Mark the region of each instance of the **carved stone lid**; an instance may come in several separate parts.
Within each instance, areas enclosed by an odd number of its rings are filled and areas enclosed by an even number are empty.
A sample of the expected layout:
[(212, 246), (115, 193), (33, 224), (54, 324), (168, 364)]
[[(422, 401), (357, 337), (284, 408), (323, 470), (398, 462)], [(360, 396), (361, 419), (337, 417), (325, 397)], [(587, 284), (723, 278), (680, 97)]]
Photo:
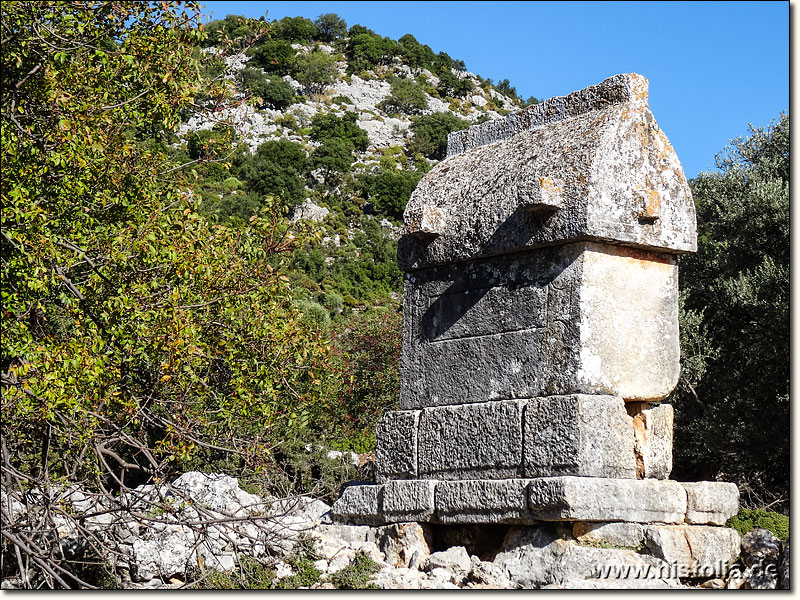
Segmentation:
[(626, 245), (670, 253), (696, 251), (696, 219), (691, 193), (676, 153), (647, 106), (648, 81), (638, 74), (621, 74), (564, 97), (555, 97), (499, 120), (481, 124), (448, 136), (448, 156), (421, 179), (404, 212), (404, 225), (398, 253), (400, 268), (408, 270), (581, 240), (592, 240)]

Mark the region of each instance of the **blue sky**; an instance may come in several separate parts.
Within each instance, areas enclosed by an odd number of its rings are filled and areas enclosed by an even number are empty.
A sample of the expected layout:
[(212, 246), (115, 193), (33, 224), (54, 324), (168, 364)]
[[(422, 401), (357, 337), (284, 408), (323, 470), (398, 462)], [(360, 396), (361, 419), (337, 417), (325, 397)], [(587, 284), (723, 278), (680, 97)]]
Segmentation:
[(539, 100), (584, 88), (616, 73), (637, 72), (650, 79), (650, 106), (659, 124), (672, 142), (689, 178), (714, 167), (714, 156), (733, 138), (746, 134), (749, 122), (758, 127), (766, 126), (783, 111), (789, 111), (789, 2), (351, 2), (347, 1), (267, 2), (203, 1), (204, 13), (218, 19), (230, 14), (277, 19), (287, 16), (302, 16), (312, 19), (323, 13), (335, 12), (351, 26), (358, 23), (394, 40), (409, 32), (436, 51), (464, 61), (469, 71), (497, 81), (508, 78), (521, 97), (536, 96)]

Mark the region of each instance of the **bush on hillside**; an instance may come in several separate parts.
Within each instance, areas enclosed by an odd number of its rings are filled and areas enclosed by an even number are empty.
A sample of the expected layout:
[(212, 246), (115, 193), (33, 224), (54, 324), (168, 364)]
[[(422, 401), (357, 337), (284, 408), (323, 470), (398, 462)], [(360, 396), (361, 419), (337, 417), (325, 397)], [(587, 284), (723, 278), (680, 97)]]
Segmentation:
[(384, 100), (380, 106), (386, 111), (407, 114), (418, 114), (428, 108), (428, 104), (427, 97), (423, 89), (415, 80), (406, 78), (392, 78), (390, 81), (391, 91), (390, 95)]
[(240, 85), (243, 90), (249, 90), (256, 97), (261, 98), (261, 106), (278, 110), (282, 110), (292, 104), (295, 98), (294, 91), (290, 85), (278, 77), (268, 77), (262, 71), (252, 68), (244, 68), (238, 73), (237, 78)]
[(347, 32), (347, 25), (344, 19), (333, 13), (327, 13), (318, 16), (314, 23), (317, 30), (317, 39), (324, 42), (331, 42), (344, 36)]
[(441, 160), (445, 158), (447, 149), (447, 137), (450, 132), (464, 129), (470, 126), (470, 122), (459, 118), (450, 113), (441, 112), (433, 114), (417, 117), (411, 126), (413, 137), (408, 147), (410, 152), (414, 154), (419, 153), (430, 159)]

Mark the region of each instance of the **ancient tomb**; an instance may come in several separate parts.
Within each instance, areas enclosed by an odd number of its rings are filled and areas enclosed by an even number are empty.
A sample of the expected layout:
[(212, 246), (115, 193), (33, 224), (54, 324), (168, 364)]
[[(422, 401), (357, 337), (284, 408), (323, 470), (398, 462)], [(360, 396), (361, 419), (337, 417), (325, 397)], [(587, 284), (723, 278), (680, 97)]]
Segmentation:
[(696, 250), (695, 212), (691, 194), (676, 154), (647, 107), (648, 81), (639, 75), (625, 73), (564, 97), (555, 97), (504, 118), (449, 135), (448, 156), (421, 180), (406, 208), (398, 258), (405, 275), (402, 374), (400, 410), (387, 413), (378, 424), (376, 453), (377, 485), (349, 486), (333, 508), (339, 519), (365, 523), (416, 521), (439, 523), (533, 523), (539, 521), (610, 522), (721, 525), (738, 510), (738, 491), (733, 484), (713, 482), (683, 483), (668, 480), (672, 464), (672, 406), (660, 403), (678, 383), (679, 369), (677, 254)]

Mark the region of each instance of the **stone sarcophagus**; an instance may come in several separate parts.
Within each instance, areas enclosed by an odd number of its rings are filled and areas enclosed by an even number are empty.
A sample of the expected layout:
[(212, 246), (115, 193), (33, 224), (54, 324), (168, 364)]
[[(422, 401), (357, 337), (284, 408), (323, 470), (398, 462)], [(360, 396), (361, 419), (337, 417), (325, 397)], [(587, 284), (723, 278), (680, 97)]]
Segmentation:
[(335, 514), (356, 520), (453, 522), (612, 521), (721, 524), (737, 510), (738, 492), (733, 484), (668, 482), (672, 464), (672, 406), (660, 403), (676, 386), (680, 369), (677, 254), (696, 251), (695, 209), (678, 157), (648, 109), (648, 80), (626, 73), (564, 97), (553, 98), (504, 118), (450, 134), (447, 157), (422, 179), (408, 202), (397, 256), (404, 274), (404, 321), (400, 410), (385, 413), (376, 430), (376, 465), (378, 485), (349, 487), (334, 507)]

